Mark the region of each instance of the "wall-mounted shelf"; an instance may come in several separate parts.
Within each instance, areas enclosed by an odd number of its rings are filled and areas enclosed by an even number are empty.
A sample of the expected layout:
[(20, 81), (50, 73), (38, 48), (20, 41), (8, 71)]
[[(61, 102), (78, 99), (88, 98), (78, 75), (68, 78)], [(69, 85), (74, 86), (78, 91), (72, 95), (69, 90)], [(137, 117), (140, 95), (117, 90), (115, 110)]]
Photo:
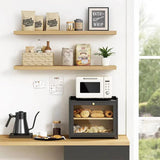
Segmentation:
[(14, 34), (17, 35), (115, 35), (118, 33), (115, 31), (14, 31)]
[(100, 66), (92, 66), (94, 65), (90, 66), (29, 66), (17, 65), (13, 67), (15, 68), (13, 69), (18, 70), (84, 70), (82, 71), (87, 70), (94, 70), (92, 71), (99, 70), (116, 70), (117, 67), (115, 65), (103, 66), (98, 65)]
[(113, 120), (113, 118), (74, 118), (74, 120)]
[(9, 138), (9, 136), (5, 135), (0, 135), (0, 146), (128, 146), (129, 144), (129, 142), (127, 136), (123, 135), (121, 135), (117, 138), (119, 139), (70, 139), (66, 138), (66, 140), (50, 141), (41, 141), (35, 140), (31, 138)]

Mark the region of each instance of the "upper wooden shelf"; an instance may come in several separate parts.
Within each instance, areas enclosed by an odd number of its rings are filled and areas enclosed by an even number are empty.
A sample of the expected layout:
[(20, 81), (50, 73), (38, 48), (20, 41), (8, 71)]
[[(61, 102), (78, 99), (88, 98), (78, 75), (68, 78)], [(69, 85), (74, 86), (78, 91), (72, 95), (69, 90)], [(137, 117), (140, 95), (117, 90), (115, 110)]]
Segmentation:
[(31, 138), (9, 138), (9, 136), (5, 135), (1, 135), (0, 138), (0, 146), (129, 146), (129, 142), (128, 138), (124, 135), (121, 135), (117, 138), (119, 139), (70, 139), (66, 138), (66, 140), (50, 141), (43, 141), (35, 140)]
[(14, 34), (17, 35), (115, 35), (118, 33), (115, 31), (14, 31)]
[(29, 66), (18, 65), (14, 66), (14, 69), (17, 70), (84, 70), (82, 71), (87, 70), (94, 70), (92, 71), (99, 70), (116, 70), (117, 67), (115, 65), (103, 66), (99, 66), (101, 65), (97, 66), (92, 65), (90, 66)]
[(74, 120), (113, 120), (113, 118), (74, 118)]

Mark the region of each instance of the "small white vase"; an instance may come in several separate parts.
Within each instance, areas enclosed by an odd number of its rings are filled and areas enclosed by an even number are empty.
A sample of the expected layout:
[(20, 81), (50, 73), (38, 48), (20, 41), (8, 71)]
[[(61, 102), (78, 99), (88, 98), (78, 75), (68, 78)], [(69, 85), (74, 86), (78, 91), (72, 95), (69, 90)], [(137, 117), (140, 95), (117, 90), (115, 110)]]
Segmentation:
[(107, 66), (110, 65), (110, 59), (108, 58), (102, 58), (102, 64), (103, 66)]

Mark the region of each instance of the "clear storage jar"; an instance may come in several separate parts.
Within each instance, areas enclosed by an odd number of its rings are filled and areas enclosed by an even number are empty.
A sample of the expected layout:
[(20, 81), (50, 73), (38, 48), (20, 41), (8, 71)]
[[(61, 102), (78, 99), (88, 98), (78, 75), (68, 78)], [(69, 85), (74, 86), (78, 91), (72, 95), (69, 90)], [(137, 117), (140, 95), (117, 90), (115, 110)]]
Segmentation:
[(70, 21), (72, 22), (66, 22), (66, 30), (69, 31), (74, 31), (75, 30), (75, 26), (74, 21)]
[(61, 135), (61, 121), (53, 121), (53, 135)]

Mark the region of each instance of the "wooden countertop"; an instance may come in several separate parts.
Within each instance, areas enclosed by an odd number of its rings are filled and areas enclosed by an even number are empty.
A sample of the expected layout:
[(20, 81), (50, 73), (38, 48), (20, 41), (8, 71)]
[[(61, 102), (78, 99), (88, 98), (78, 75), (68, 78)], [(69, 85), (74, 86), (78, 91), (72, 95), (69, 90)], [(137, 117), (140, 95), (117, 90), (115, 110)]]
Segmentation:
[(15, 138), (9, 138), (8, 135), (0, 135), (0, 146), (127, 146), (129, 145), (129, 141), (126, 135), (120, 135), (118, 139), (70, 139), (66, 138), (66, 140), (52, 141), (42, 141), (26, 138), (28, 139), (23, 138), (19, 139)]

